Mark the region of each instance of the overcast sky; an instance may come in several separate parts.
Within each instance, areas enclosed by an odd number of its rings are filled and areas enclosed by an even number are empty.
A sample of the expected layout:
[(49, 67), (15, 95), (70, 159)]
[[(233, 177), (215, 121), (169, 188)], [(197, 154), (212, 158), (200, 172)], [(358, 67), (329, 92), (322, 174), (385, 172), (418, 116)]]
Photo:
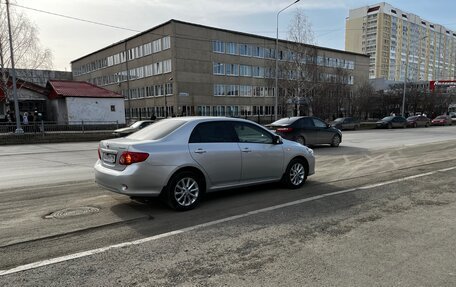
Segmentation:
[[(275, 38), (277, 12), (294, 1), (292, 0), (105, 0), (15, 0), (16, 4), (31, 8), (140, 31), (146, 30), (169, 20), (174, 19), (231, 30), (262, 35)], [(106, 27), (61, 17), (18, 7), (12, 7), (26, 13), (39, 29), (42, 45), (52, 49), (54, 56), (54, 69), (71, 71), (71, 61), (135, 34), (135, 32)], [(345, 22), (349, 9), (375, 4), (381, 1), (349, 0), (302, 0), (279, 15), (279, 38), (286, 38), (289, 22), (295, 7), (300, 7), (310, 19), (318, 45), (343, 50), (344, 46)], [(397, 0), (386, 2), (397, 8), (417, 15), (427, 20), (444, 26), (452, 31), (456, 31), (456, 0)]]

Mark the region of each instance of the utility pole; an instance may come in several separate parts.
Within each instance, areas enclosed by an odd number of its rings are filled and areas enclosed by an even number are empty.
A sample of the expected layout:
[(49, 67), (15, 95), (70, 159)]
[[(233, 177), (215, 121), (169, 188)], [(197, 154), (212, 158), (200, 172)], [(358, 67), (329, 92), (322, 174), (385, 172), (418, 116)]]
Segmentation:
[(10, 19), (9, 6), (9, 2), (10, 1), (6, 0), (7, 15), (8, 29), (9, 37), (10, 51), (12, 72), (13, 90), (14, 103), (15, 107), (16, 128), (15, 133), (18, 134), (23, 134), (24, 132), (20, 125), (21, 120), (19, 111), (19, 107), (17, 94), (16, 79), (16, 74), (14, 62), (14, 58), (11, 27)]

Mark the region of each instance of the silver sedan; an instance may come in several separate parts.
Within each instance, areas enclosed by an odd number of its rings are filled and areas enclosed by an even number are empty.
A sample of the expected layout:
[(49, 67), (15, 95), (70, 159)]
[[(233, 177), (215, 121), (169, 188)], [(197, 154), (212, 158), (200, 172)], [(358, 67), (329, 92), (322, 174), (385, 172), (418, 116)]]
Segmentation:
[(188, 210), (197, 206), (205, 192), (280, 181), (290, 188), (300, 188), (308, 176), (314, 174), (315, 161), (312, 149), (294, 142), (283, 139), (257, 124), (248, 120), (219, 117), (184, 117), (161, 120), (127, 137), (100, 141), (98, 152), (99, 158), (95, 165), (95, 181), (101, 186), (111, 191), (135, 197), (146, 197), (161, 196), (173, 210)]

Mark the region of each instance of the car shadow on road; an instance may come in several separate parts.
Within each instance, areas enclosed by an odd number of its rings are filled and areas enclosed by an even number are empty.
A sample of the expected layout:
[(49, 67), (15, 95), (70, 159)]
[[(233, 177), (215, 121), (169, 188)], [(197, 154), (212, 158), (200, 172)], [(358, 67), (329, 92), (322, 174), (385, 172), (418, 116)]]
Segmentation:
[(338, 155), (351, 154), (366, 153), (370, 150), (363, 148), (352, 146), (342, 144), (338, 147), (332, 147), (328, 145), (318, 145), (308, 146), (313, 149), (315, 154), (320, 155), (318, 154), (331, 155)]
[[(333, 199), (319, 199), (314, 197), (341, 190), (338, 186), (317, 181), (310, 180), (299, 189), (286, 189), (279, 183), (274, 183), (207, 193), (198, 207), (192, 210), (184, 212), (177, 212), (171, 209), (158, 198), (145, 199), (140, 201), (127, 199), (112, 207), (111, 211), (121, 218), (127, 215), (129, 209), (143, 214), (140, 220), (127, 223), (130, 228), (146, 237), (160, 234), (228, 218), (235, 216), (248, 216), (252, 214), (265, 212), (269, 209), (284, 208), (284, 205), (299, 206), (304, 199), (310, 199), (303, 211), (309, 216), (318, 211), (318, 207), (335, 204)], [(348, 200), (354, 204), (357, 199), (355, 195), (345, 194), (337, 197), (343, 196), (344, 203)], [(274, 216), (268, 213), (268, 217)]]

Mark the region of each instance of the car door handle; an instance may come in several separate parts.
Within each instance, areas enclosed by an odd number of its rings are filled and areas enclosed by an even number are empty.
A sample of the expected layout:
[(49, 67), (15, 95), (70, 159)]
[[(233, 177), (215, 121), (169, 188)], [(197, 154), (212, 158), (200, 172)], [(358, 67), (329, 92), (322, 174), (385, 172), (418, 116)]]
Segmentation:
[(245, 148), (241, 150), (243, 151), (241, 152), (251, 152), (251, 149), (247, 148)]
[(201, 154), (206, 153), (206, 151), (202, 149), (198, 149), (194, 151), (194, 153)]

